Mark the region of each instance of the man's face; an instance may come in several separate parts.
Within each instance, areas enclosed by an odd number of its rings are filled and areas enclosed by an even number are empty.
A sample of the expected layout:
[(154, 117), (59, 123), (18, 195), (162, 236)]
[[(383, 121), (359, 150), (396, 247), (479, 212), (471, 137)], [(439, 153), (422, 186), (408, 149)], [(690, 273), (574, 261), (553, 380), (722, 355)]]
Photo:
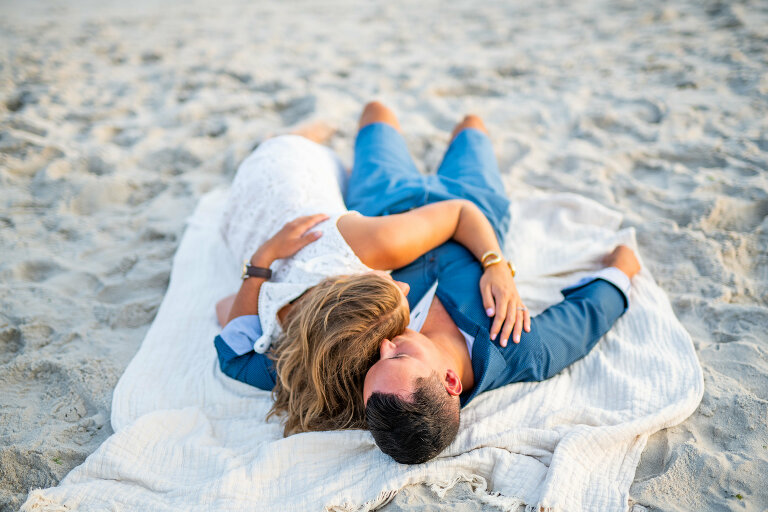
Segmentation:
[(420, 333), (407, 328), (404, 333), (391, 340), (384, 339), (380, 348), (380, 360), (369, 369), (364, 382), (364, 401), (366, 402), (373, 392), (381, 392), (387, 394), (395, 394), (407, 400), (413, 392), (416, 379), (423, 377), (428, 377), (434, 372), (440, 370), (441, 353), (433, 341)]

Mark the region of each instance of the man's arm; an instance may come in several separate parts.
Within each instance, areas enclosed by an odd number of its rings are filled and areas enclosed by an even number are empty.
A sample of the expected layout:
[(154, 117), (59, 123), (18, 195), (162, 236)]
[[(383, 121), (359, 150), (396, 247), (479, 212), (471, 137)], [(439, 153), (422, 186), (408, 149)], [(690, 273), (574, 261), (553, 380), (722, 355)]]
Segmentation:
[[(564, 300), (531, 319), (532, 327), (529, 333), (522, 333), (521, 344), (500, 350), (507, 361), (507, 367), (496, 383), (489, 389), (508, 383), (522, 381), (540, 381), (550, 378), (574, 362), (584, 357), (627, 309), (629, 304), (623, 282), (619, 279), (611, 279), (610, 272), (603, 272), (588, 280), (563, 290)], [(639, 262), (631, 249), (625, 246), (619, 246), (603, 260), (607, 269), (614, 269), (627, 278), (627, 283), (640, 269)]]
[(232, 378), (267, 391), (272, 390), (276, 382), (276, 378), (273, 361), (265, 354), (258, 353), (253, 350), (254, 343), (263, 333), (258, 315), (245, 315), (231, 320), (213, 342), (218, 354), (220, 367), (223, 373)]

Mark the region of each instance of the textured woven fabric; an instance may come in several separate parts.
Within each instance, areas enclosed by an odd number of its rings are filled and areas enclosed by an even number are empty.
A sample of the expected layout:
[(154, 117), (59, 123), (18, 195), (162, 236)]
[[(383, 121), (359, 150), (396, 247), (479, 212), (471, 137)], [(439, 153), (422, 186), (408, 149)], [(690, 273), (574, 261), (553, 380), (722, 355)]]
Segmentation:
[[(440, 492), (463, 480), (470, 482), (480, 500), (514, 511), (518, 505), (550, 507), (552, 511), (626, 511), (630, 484), (649, 434), (682, 421), (694, 411), (703, 393), (703, 377), (689, 336), (675, 317), (667, 298), (646, 269), (633, 279), (630, 308), (587, 356), (546, 382), (516, 383), (481, 394), (463, 412), (458, 438), (436, 460), (417, 466), (401, 466), (380, 452), (367, 431), (312, 432), (282, 439), (279, 422), (263, 420), (271, 404), (269, 393), (230, 379), (220, 372), (212, 340), (218, 332), (214, 312), (215, 301), (238, 287), (238, 264), (224, 247), (216, 226), (226, 193), (220, 191), (204, 196), (188, 227), (176, 255), (168, 292), (140, 349), (119, 382), (113, 398), (112, 423), (115, 434), (56, 487), (32, 492), (23, 510), (244, 510), (367, 510), (386, 502), (408, 483), (427, 482)], [(599, 267), (599, 257), (620, 242), (635, 244), (632, 230), (617, 231), (621, 216), (585, 198), (568, 194), (538, 195), (529, 189), (512, 198), (510, 230), (505, 251), (518, 267), (517, 285), (527, 305), (537, 313), (562, 299), (559, 290)]]

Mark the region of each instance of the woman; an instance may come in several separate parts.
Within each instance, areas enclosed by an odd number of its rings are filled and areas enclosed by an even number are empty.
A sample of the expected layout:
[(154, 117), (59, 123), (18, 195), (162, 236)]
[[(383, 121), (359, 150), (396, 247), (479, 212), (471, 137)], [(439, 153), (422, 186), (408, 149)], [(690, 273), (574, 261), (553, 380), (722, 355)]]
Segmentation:
[[(276, 399), (270, 414), (285, 414), (285, 435), (310, 430), (364, 428), (363, 378), (375, 360), (382, 341), (403, 333), (408, 323), (407, 285), (395, 282), (381, 271), (402, 267), (450, 239), (464, 245), (476, 258), (489, 264), (479, 284), (484, 297), (488, 297), (489, 317), (496, 313), (494, 328), (506, 340), (516, 323), (518, 332), (527, 317), (509, 269), (502, 258), (496, 234), (479, 205), (448, 193), (438, 201), (401, 213), (370, 218), (345, 209), (339, 186), (345, 171), (331, 151), (305, 138), (290, 135), (268, 140), (243, 162), (236, 176), (222, 226), (224, 237), (232, 250), (247, 260), (243, 283), (237, 295), (217, 308), (224, 331), (215, 341), (223, 371), (230, 376), (264, 389), (272, 389)], [(390, 110), (373, 102), (363, 110), (359, 129), (378, 123), (394, 124)], [(453, 138), (466, 129), (485, 131), (480, 119), (470, 115), (454, 129)], [(276, 340), (269, 356), (263, 355)], [(448, 154), (441, 167), (450, 164)], [(296, 219), (283, 226), (285, 219)], [(520, 315), (505, 314), (520, 310)]]

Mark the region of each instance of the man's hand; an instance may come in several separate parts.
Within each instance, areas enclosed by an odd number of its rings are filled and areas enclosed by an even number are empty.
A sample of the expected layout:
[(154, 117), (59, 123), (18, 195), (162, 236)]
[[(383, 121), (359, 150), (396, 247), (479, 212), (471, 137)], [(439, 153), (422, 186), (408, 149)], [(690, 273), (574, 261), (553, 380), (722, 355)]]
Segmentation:
[(480, 288), (484, 306), (489, 317), (494, 316), (494, 320), (490, 332), (491, 339), (494, 340), (501, 329), (500, 347), (506, 347), (511, 332), (514, 343), (519, 343), (522, 329), (530, 333), (530, 312), (524, 305), (520, 297), (509, 268), (504, 261), (486, 268), (480, 281)]
[(268, 262), (293, 256), (298, 251), (321, 237), (322, 233), (318, 231), (310, 231), (313, 227), (329, 218), (327, 214), (317, 214), (298, 218), (286, 223), (282, 229), (258, 249), (251, 259), (251, 264), (258, 266), (268, 266)]
[(609, 254), (603, 258), (603, 264), (607, 267), (615, 267), (625, 273), (630, 279), (641, 270), (640, 264), (633, 250), (627, 246), (623, 245), (619, 245)]

